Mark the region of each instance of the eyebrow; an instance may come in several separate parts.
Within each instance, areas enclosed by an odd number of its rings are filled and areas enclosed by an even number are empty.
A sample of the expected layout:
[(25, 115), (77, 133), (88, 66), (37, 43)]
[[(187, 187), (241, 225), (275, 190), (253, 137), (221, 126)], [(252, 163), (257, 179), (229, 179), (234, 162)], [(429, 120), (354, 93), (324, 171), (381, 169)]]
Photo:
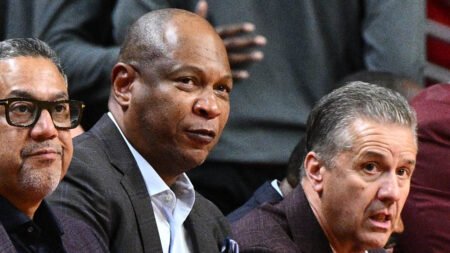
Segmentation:
[[(382, 154), (374, 151), (368, 151), (366, 152), (365, 152), (361, 155), (359, 160), (363, 159), (372, 158), (384, 159), (386, 158), (385, 155)], [(402, 159), (401, 162), (403, 163), (407, 163), (408, 165), (415, 166), (416, 162), (415, 160), (409, 159)]]
[[(34, 95), (27, 91), (21, 90), (14, 90), (10, 92), (8, 96), (10, 98), (14, 97), (18, 97), (32, 99), (36, 99), (36, 97)], [(68, 94), (62, 91), (57, 93), (52, 97), (54, 97), (53, 101), (54, 100), (68, 99)]]
[(370, 151), (363, 151), (365, 152), (361, 155), (364, 157), (384, 157), (386, 156), (378, 152), (369, 150)]
[[(175, 64), (170, 70), (168, 73), (170, 75), (180, 72), (185, 71), (191, 71), (197, 74), (198, 75), (204, 76), (205, 74), (205, 73), (202, 69), (195, 66), (189, 65)], [(225, 75), (220, 77), (221, 80), (232, 80), (232, 78), (231, 74), (227, 74)]]
[(203, 75), (203, 71), (199, 68), (195, 66), (192, 66), (180, 64), (176, 64), (172, 66), (168, 72), (169, 75), (174, 74), (178, 72), (189, 71), (193, 72), (199, 75)]
[(408, 164), (408, 165), (415, 166), (416, 162), (417, 161), (409, 159), (405, 159), (402, 161)]

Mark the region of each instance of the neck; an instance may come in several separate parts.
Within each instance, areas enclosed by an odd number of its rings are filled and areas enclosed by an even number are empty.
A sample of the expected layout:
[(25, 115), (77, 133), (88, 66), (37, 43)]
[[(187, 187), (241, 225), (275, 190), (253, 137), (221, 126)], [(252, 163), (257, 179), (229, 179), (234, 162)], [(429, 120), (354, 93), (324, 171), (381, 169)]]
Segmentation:
[(365, 250), (345, 250), (339, 251), (334, 249), (332, 245), (329, 246), (332, 248), (332, 252), (335, 253), (364, 253), (368, 251)]
[(305, 193), (306, 198), (307, 198), (309, 203), (318, 222), (327, 238), (334, 253), (363, 253), (366, 251), (358, 249), (355, 249), (353, 244), (339, 241), (333, 233), (326, 220), (322, 212), (322, 207), (320, 198), (319, 193), (315, 191), (310, 183), (307, 179), (303, 179), (301, 183)]
[(283, 194), (284, 197), (288, 195), (294, 188), (291, 186), (287, 180), (287, 178), (284, 178), (280, 183), (280, 189)]
[(155, 168), (155, 170), (164, 182), (170, 187), (175, 183), (178, 178), (179, 178), (180, 174), (172, 175), (168, 173), (164, 173), (167, 172), (163, 170), (162, 173)]
[(33, 219), (34, 215), (36, 211), (39, 207), (42, 201), (42, 199), (38, 200), (32, 200), (21, 198), (8, 197), (2, 194), (2, 196), (8, 200), (12, 205), (31, 219)]

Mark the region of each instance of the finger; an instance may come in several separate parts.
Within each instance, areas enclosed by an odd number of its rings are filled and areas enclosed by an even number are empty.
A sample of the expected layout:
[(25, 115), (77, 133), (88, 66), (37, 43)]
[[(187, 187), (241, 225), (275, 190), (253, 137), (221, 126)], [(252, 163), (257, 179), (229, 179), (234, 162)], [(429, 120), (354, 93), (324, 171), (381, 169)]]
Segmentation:
[(199, 0), (196, 6), (195, 11), (196, 14), (204, 18), (208, 17), (207, 16), (208, 9), (208, 5), (206, 0)]
[(264, 54), (260, 51), (253, 51), (255, 52), (247, 53), (229, 53), (228, 55), (229, 61), (231, 66), (243, 64), (252, 63), (261, 61), (264, 57)]
[(238, 80), (243, 80), (249, 78), (249, 76), (250, 76), (248, 71), (244, 70), (232, 70), (232, 75), (233, 79)]
[(223, 40), (225, 47), (229, 50), (244, 49), (257, 46), (264, 46), (267, 42), (266, 38), (264, 36), (258, 35), (257, 36), (251, 37), (240, 37), (228, 38)]
[(216, 28), (217, 33), (223, 38), (229, 37), (230, 36), (234, 36), (238, 34), (245, 33), (249, 33), (255, 30), (255, 28), (254, 24), (250, 23), (241, 23), (239, 24), (232, 24), (228, 25), (218, 26)]

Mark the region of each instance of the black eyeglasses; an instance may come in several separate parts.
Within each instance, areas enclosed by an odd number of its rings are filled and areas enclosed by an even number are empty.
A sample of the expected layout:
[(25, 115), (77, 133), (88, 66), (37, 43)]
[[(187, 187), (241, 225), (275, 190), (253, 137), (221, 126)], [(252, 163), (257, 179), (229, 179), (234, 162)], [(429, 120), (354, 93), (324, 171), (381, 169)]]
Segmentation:
[(51, 102), (47, 101), (42, 101), (25, 98), (10, 98), (6, 99), (0, 100), (0, 105), (5, 105), (5, 112), (7, 123), (10, 125), (18, 127), (31, 127), (35, 125), (39, 118), (43, 109), (47, 110), (50, 114), (55, 127), (58, 129), (72, 129), (78, 126), (81, 120), (82, 113), (84, 106), (83, 102), (72, 100), (64, 100)]

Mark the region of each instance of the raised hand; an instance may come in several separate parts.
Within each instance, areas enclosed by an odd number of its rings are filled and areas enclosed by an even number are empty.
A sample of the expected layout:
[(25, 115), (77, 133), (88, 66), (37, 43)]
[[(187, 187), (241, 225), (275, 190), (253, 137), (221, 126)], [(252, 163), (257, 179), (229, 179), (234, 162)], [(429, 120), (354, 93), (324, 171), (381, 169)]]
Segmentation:
[[(260, 48), (266, 44), (266, 39), (263, 35), (254, 35), (255, 28), (254, 24), (246, 22), (244, 23), (240, 23), (227, 25), (217, 26), (216, 30), (223, 40), (228, 53), (229, 60), (232, 71), (233, 78), (236, 80), (246, 79), (250, 77), (250, 74), (247, 69), (250, 64), (261, 61), (263, 59), (264, 55)], [(196, 7), (196, 14), (206, 18), (208, 11), (208, 5), (206, 0), (199, 0)]]

